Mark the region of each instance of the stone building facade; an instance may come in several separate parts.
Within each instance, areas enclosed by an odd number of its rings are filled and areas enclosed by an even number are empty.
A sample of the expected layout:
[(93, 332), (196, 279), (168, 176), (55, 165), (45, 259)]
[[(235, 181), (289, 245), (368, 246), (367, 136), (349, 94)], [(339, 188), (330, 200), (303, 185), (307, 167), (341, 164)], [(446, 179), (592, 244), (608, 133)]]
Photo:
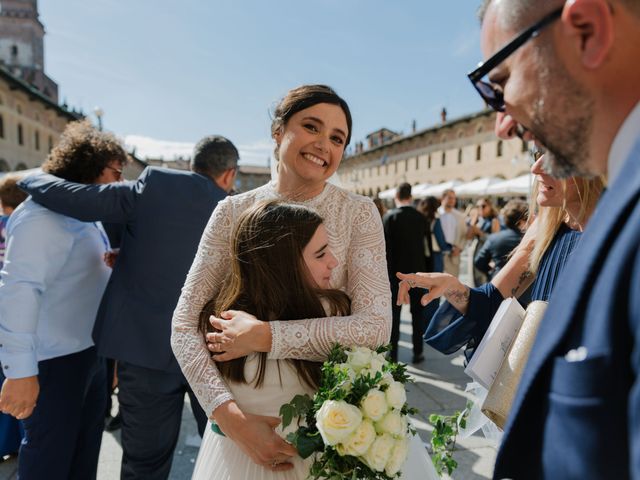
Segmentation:
[(391, 136), (389, 140), (381, 144), (367, 148), (360, 144), (356, 146), (355, 153), (344, 158), (338, 172), (342, 186), (349, 190), (372, 197), (403, 182), (407, 182), (413, 185), (425, 183), (436, 184), (453, 180), (468, 182), (488, 176), (510, 179), (528, 172), (529, 166), (528, 144), (517, 138), (505, 141), (500, 140), (494, 135), (495, 111), (483, 110), (448, 122), (444, 116), (441, 124), (406, 135)]
[(21, 170), (40, 166), (57, 141), (68, 122), (83, 118), (82, 114), (58, 105), (35, 88), (0, 66), (0, 172)]
[(69, 110), (64, 106), (58, 105), (58, 85), (44, 74), (44, 49), (43, 44), (44, 28), (38, 17), (37, 0), (0, 0), (0, 172), (28, 169), (40, 166), (53, 146), (57, 143), (59, 136), (68, 122), (84, 117), (81, 113)]
[(0, 63), (15, 76), (22, 79), (29, 85), (33, 86), (54, 102), (58, 103), (58, 85), (44, 73), (44, 41), (45, 29), (39, 18), (37, 0), (0, 0)]

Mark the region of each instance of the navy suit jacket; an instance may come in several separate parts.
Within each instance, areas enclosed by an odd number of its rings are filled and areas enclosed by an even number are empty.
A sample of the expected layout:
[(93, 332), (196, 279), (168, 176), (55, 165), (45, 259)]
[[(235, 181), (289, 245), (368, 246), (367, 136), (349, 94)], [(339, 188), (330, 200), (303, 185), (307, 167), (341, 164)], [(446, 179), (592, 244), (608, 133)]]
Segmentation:
[(100, 221), (124, 224), (120, 252), (100, 305), (93, 334), (99, 354), (105, 357), (125, 361), (138, 366), (167, 371), (180, 371), (170, 346), (172, 316), (188, 271), (193, 261), (204, 228), (218, 202), (227, 194), (209, 178), (196, 173), (150, 167), (144, 170), (137, 181), (97, 185), (86, 185), (67, 182), (51, 175), (39, 174), (24, 179), (19, 185), (38, 202), (53, 211), (85, 221)]
[[(619, 176), (602, 197), (579, 244), (557, 282), (522, 377), (497, 458), (494, 478), (605, 479), (640, 478), (640, 382), (638, 378), (640, 366), (640, 138), (636, 143)], [(569, 362), (565, 354), (585, 346), (586, 358)]]

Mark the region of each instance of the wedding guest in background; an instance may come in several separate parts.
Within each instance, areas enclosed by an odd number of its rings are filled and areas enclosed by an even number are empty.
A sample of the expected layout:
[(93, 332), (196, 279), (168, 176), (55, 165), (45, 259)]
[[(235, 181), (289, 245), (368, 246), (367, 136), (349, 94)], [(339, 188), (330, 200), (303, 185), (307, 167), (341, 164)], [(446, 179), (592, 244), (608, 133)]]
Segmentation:
[[(0, 205), (2, 208), (2, 214), (0, 217), (0, 268), (1, 270), (4, 259), (6, 235), (6, 227), (10, 216), (13, 212), (28, 196), (18, 188), (17, 183), (21, 177), (17, 174), (10, 174), (0, 178)], [(23, 430), (20, 421), (9, 415), (0, 412), (0, 461), (5, 455), (17, 454), (23, 434)], [(5, 378), (0, 368), (0, 384), (4, 382)]]
[[(417, 209), (425, 217), (427, 230), (425, 245), (425, 260), (426, 268), (425, 272), (443, 272), (443, 254), (451, 250), (451, 246), (445, 240), (440, 221), (437, 212), (440, 203), (433, 195), (423, 199), (418, 202)], [(425, 321), (425, 327), (428, 325), (433, 315), (436, 311), (439, 305), (439, 300), (435, 299), (425, 305), (423, 309), (423, 314)]]
[(464, 214), (456, 209), (456, 205), (457, 199), (454, 190), (448, 189), (443, 192), (441, 199), (441, 206), (438, 210), (440, 220), (445, 237), (446, 242), (452, 246), (450, 252), (444, 252), (444, 271), (456, 277), (459, 275), (460, 267), (460, 255), (465, 246), (466, 240), (466, 227)]
[(494, 277), (507, 262), (509, 255), (519, 244), (526, 229), (527, 222), (528, 208), (526, 202), (519, 200), (510, 200), (501, 211), (505, 224), (506, 229), (488, 235), (484, 243), (474, 258), (474, 266), (483, 273), (490, 279)]
[(487, 282), (489, 278), (486, 271), (477, 268), (473, 260), (478, 254), (482, 248), (488, 236), (501, 230), (501, 226), (498, 215), (489, 198), (485, 197), (481, 197), (476, 201), (475, 206), (468, 218), (467, 235), (467, 240), (471, 240), (470, 251), (470, 263), (473, 273), (474, 285), (479, 285)]
[[(100, 224), (83, 222), (55, 213), (28, 199), (13, 212), (7, 227), (7, 248), (0, 286), (0, 360), (5, 378), (0, 395), (0, 410), (23, 421), (25, 434), (18, 456), (18, 478), (23, 479), (95, 479), (102, 434), (106, 400), (104, 363), (97, 357), (91, 334), (100, 299), (109, 278), (110, 271), (103, 262), (103, 255), (109, 248), (107, 237)], [(93, 128), (88, 121), (69, 123), (42, 167), (43, 171), (80, 184), (105, 184), (117, 180), (116, 174), (128, 160), (121, 143), (112, 135)]]
[[(427, 223), (423, 215), (417, 211), (413, 204), (413, 198), (411, 194), (411, 184), (403, 183), (397, 187), (394, 201), (396, 207), (385, 214), (383, 221), (386, 247), (387, 267), (391, 286), (392, 300), (392, 325), (390, 358), (397, 362), (398, 354), (398, 344), (400, 336), (400, 322), (401, 306), (396, 303), (399, 283), (395, 273), (420, 268), (426, 271), (425, 243), (427, 239)], [(413, 363), (418, 363), (424, 360), (422, 335), (424, 334), (425, 324), (422, 306), (420, 302), (422, 292), (416, 289), (410, 292), (410, 308), (412, 323)]]
[(488, 104), (503, 111), (549, 149), (545, 168), (557, 176), (607, 174), (609, 184), (582, 238), (557, 282), (518, 388), (494, 470), (494, 478), (640, 478), (640, 294), (640, 142), (640, 70), (636, 64), (640, 54), (640, 3), (632, 0), (574, 0), (570, 2), (523, 0), (486, 0), (482, 9), (482, 49), (487, 61), (470, 77)]
[(185, 393), (189, 395), (192, 409), (202, 436), (206, 423), (206, 416), (189, 386), (176, 361), (170, 346), (171, 317), (203, 230), (214, 208), (233, 186), (239, 154), (234, 145), (223, 136), (209, 136), (202, 139), (194, 148), (190, 172), (150, 167), (144, 170), (137, 181), (98, 186), (79, 185), (48, 175), (38, 175), (27, 178), (21, 184), (35, 200), (55, 211), (86, 221), (100, 220), (125, 224), (120, 251), (113, 267), (113, 273), (100, 305), (93, 334), (100, 356), (117, 360), (123, 457), (121, 473), (122, 479), (166, 479), (169, 474), (181, 423)]

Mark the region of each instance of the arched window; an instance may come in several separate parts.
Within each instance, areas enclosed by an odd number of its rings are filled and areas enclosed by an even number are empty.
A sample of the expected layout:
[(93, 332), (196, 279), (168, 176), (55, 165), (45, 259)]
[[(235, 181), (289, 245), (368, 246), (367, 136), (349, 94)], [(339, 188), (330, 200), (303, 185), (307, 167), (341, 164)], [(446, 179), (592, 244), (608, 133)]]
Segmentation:
[(10, 171), (10, 168), (6, 160), (2, 159), (0, 159), (0, 172), (6, 172)]
[(459, 149), (458, 152), (458, 156), (457, 161), (458, 159), (458, 164), (461, 164), (462, 162), (462, 157), (463, 157), (462, 153), (462, 149)]
[(496, 152), (497, 157), (501, 157), (503, 153), (503, 144), (502, 140), (497, 141)]
[(446, 162), (446, 152), (444, 151), (442, 152), (441, 161), (441, 166), (445, 166)]
[(20, 145), (24, 145), (23, 129), (22, 124), (18, 124), (17, 128), (17, 132), (18, 144)]
[(428, 162), (427, 169), (431, 169), (431, 154), (429, 154), (428, 158)]
[(415, 161), (415, 170), (419, 170), (419, 158), (420, 157), (416, 156)]
[(478, 145), (476, 149), (476, 161), (480, 161), (481, 159), (482, 152), (481, 147), (481, 145)]
[(53, 140), (52, 136), (49, 136), (48, 139), (48, 152), (50, 153), (53, 148)]
[(34, 134), (34, 141), (35, 149), (39, 151), (40, 149), (40, 140), (39, 131), (36, 130)]
[(27, 165), (24, 163), (21, 162), (15, 167), (15, 171), (27, 170)]

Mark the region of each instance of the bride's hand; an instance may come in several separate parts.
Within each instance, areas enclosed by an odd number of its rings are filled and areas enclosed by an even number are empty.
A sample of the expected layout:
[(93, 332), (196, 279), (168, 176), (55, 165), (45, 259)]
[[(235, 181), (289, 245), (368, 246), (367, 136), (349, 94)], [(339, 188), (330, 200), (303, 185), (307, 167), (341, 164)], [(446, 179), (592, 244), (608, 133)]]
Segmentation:
[(426, 305), (433, 300), (444, 295), (447, 300), (458, 310), (465, 315), (466, 313), (469, 297), (469, 288), (460, 282), (455, 276), (445, 273), (421, 273), (404, 274), (399, 272), (395, 275), (400, 280), (397, 304), (409, 304), (409, 289), (416, 287), (428, 289), (428, 292), (422, 296), (421, 301), (422, 305)]
[(294, 467), (289, 460), (298, 454), (295, 447), (283, 440), (274, 430), (280, 423), (280, 419), (276, 417), (262, 416), (242, 412), (234, 400), (223, 404), (216, 409), (212, 417), (222, 432), (238, 446), (252, 461), (273, 471), (282, 471), (289, 470)]
[(229, 310), (221, 313), (221, 318), (210, 316), (210, 323), (217, 332), (213, 332), (206, 335), (208, 349), (214, 354), (216, 361), (227, 361), (242, 357), (254, 352), (269, 352), (271, 348), (271, 331), (268, 322), (259, 321), (255, 316), (242, 311)]

